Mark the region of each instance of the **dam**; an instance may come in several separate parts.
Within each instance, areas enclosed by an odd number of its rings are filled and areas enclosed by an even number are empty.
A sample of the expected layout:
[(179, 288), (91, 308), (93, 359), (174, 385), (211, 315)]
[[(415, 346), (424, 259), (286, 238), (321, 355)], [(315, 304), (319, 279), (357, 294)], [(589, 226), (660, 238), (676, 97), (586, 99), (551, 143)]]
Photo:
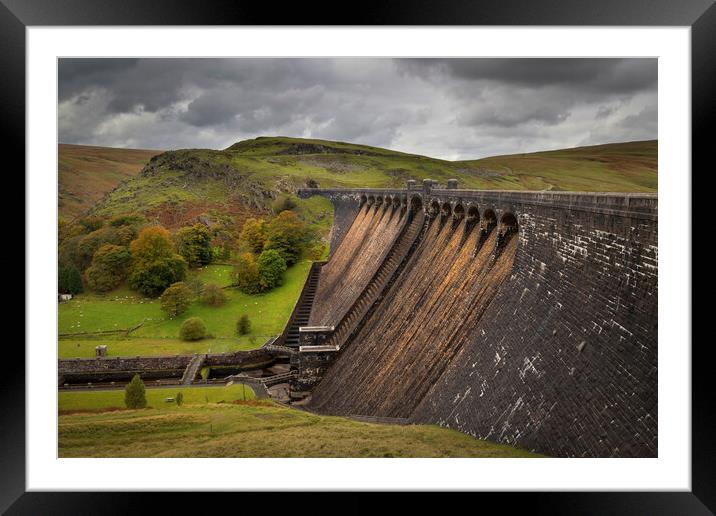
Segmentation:
[(321, 270), (308, 326), (301, 328), (300, 346), (292, 352), (291, 395), (296, 402), (322, 414), (398, 418), (411, 423), (432, 423), (459, 430), (475, 437), (513, 445), (559, 457), (657, 457), (657, 272), (657, 195), (647, 194), (459, 190), (454, 179), (444, 189), (427, 179), (419, 186), (410, 181), (407, 189), (301, 190), (299, 196), (323, 195), (336, 207), (330, 258)]

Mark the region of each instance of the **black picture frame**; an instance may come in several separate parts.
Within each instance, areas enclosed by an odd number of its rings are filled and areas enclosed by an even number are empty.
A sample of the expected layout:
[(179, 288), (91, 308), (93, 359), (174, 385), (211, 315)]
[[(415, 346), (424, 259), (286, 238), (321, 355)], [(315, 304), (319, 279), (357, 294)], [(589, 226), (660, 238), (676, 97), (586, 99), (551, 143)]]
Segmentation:
[[(708, 129), (713, 125), (716, 111), (712, 94), (716, 86), (716, 8), (711, 0), (545, 0), (541, 1), (517, 0), (472, 1), (468, 0), (405, 0), (390, 2), (360, 2), (351, 10), (339, 9), (336, 3), (320, 2), (282, 4), (223, 0), (122, 0), (0, 0), (0, 67), (4, 76), (0, 84), (0, 107), (5, 130), (4, 149), (16, 158), (17, 168), (25, 166), (25, 30), (27, 26), (98, 25), (523, 25), (691, 26), (692, 45), (692, 168), (708, 163), (712, 144)], [(712, 514), (716, 509), (716, 458), (711, 411), (716, 404), (710, 380), (712, 367), (706, 341), (692, 347), (692, 490), (688, 492), (626, 492), (479, 494), (484, 498), (501, 497), (497, 501), (503, 509), (527, 508), (535, 514)], [(2, 377), (0, 443), (0, 510), (12, 514), (123, 514), (152, 509), (147, 497), (158, 497), (163, 513), (184, 513), (188, 503), (184, 494), (110, 493), (69, 493), (25, 492), (25, 352), (20, 346), (4, 346), (3, 361), (14, 365), (4, 369)], [(342, 511), (366, 512), (377, 503), (372, 494), (355, 495)], [(203, 494), (213, 503), (237, 500), (229, 495)], [(241, 494), (242, 505), (258, 500), (254, 495)], [(293, 493), (291, 507), (300, 506), (303, 495)], [(463, 495), (449, 504), (462, 504)], [(422, 496), (413, 497), (421, 505)], [(311, 503), (312, 511), (321, 510)]]

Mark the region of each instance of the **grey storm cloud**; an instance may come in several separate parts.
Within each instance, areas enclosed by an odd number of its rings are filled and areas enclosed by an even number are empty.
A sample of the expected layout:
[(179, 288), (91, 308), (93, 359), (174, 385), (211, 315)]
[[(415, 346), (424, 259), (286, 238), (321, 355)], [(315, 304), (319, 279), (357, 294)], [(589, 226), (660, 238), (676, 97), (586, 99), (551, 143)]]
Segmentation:
[(657, 137), (657, 59), (486, 59), (289, 58), (153, 59), (71, 59), (59, 60), (58, 91), (59, 135), (61, 142), (124, 147), (166, 149), (188, 147), (224, 148), (236, 141), (263, 135), (276, 135), (344, 140), (449, 159), (466, 159), (493, 155)]

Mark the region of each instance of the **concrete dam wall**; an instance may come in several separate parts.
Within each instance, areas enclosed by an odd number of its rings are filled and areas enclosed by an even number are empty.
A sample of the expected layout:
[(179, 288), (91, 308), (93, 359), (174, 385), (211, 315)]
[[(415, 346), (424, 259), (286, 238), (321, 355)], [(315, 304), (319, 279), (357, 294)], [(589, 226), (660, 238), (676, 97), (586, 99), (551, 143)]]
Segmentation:
[(372, 190), (303, 190), (299, 195), (321, 194), (331, 199), (342, 217), (342, 230), (333, 234), (334, 251), (322, 271), (310, 324), (334, 327), (318, 345), (301, 347), (297, 390), (310, 391), (309, 408), (327, 414), (393, 417), (454, 428), (476, 437), (514, 445), (559, 457), (653, 457), (657, 455), (657, 200), (656, 195), (485, 191), (437, 189), (428, 181), (420, 189)]

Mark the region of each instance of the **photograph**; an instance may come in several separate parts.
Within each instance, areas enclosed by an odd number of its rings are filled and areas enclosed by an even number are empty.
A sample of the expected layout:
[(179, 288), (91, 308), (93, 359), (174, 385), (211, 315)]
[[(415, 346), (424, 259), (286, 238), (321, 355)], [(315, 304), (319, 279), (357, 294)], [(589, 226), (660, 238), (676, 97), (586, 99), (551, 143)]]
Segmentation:
[(659, 255), (658, 226), (660, 62), (650, 57), (61, 57), (57, 58), (56, 394), (57, 458), (659, 458)]

